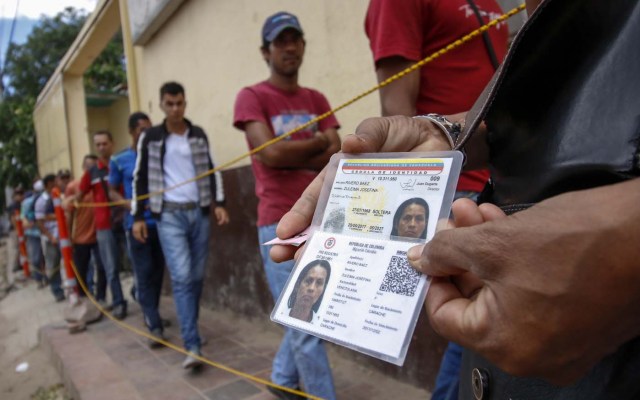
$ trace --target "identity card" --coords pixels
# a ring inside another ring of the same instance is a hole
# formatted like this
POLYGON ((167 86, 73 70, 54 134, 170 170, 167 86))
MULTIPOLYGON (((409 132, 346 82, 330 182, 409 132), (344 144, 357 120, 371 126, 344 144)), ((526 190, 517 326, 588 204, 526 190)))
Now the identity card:
POLYGON ((429 241, 448 218, 463 158, 459 151, 431 153, 383 153, 352 155, 336 154, 331 159, 306 246, 279 298, 271 315, 271 319, 282 324, 399 365, 403 364, 414 328, 429 285, 428 278, 411 268, 407 260, 407 250, 416 245, 429 241))

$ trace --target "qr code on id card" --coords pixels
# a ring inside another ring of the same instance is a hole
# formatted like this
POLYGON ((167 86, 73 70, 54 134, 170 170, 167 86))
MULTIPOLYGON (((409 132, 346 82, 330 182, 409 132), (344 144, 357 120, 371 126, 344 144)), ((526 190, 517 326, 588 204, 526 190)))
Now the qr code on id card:
POLYGON ((414 296, 416 290, 418 286, 419 281, 422 274, 414 270, 409 264, 406 256, 392 256, 382 283, 379 290, 385 292, 408 296, 414 296))

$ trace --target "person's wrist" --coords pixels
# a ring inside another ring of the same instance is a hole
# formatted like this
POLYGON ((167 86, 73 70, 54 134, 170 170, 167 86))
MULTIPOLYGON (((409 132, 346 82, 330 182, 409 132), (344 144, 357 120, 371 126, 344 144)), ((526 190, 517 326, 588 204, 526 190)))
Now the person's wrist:
POLYGON ((431 114, 419 115, 415 116, 412 118, 426 120, 428 121, 441 132, 442 132, 444 136, 452 150, 455 149, 458 139, 461 133, 463 128, 461 123, 456 121, 452 121, 446 117, 438 114, 430 113, 431 114))
POLYGON ((316 132, 315 136, 314 134, 314 140, 315 138, 316 142, 321 149, 321 150, 325 150, 329 145, 329 141, 327 137, 321 132, 316 132))

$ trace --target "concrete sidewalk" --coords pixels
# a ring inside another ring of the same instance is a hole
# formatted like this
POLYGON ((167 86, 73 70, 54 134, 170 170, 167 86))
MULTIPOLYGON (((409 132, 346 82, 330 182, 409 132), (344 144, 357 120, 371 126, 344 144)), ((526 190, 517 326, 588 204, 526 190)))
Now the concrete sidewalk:
MULTIPOLYGON (((257 400, 273 398, 262 385, 206 365, 199 373, 188 373, 180 367, 185 356, 168 348, 150 350, 146 344, 146 340, 118 326, 109 320, 104 320, 89 326, 87 332, 71 335, 55 326, 47 325, 40 329, 41 344, 54 362, 70 395, 76 400, 121 399, 216 399, 225 400, 248 399, 257 400)), ((266 318, 250 320, 226 312, 201 309, 200 319, 201 333, 209 341, 202 349, 204 356, 211 360, 252 375, 269 380, 272 358, 279 345, 281 329, 266 318)), ((339 399, 429 399, 429 393, 385 376, 378 372, 365 368, 330 351, 330 356, 339 399)), ((165 332, 172 343, 181 344, 172 298, 163 298, 160 313, 174 323, 165 332)), ((141 312, 137 305, 130 304, 130 316, 124 321, 138 328, 143 328, 141 312)))
MULTIPOLYGON (((38 332, 40 327, 47 325, 54 330, 58 325, 62 330, 66 327, 60 322, 64 303, 56 303, 48 287, 38 291, 34 282, 23 281, 19 279, 15 282, 15 288, 8 293, 0 291, 0 399, 4 400, 23 399, 44 400, 65 399, 63 390, 58 387, 61 381, 56 370, 38 344, 38 332), (17 372, 15 367, 27 363, 29 367, 23 372, 17 372)), ((7 261, 5 240, 0 238, 0 264, 7 261)), ((19 272, 15 274, 17 278, 23 273, 19 272)))

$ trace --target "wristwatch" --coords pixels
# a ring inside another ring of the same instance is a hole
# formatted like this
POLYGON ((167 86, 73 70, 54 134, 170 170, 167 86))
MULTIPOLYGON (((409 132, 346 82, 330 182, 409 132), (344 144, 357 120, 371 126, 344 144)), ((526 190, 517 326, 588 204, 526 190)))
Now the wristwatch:
POLYGON ((454 122, 449 121, 446 117, 438 114, 430 113, 431 114, 421 115, 416 116, 413 118, 422 118, 426 119, 430 121, 442 130, 446 137, 449 142, 451 149, 455 149, 456 144, 459 137, 462 131, 462 127, 460 123, 454 122))

